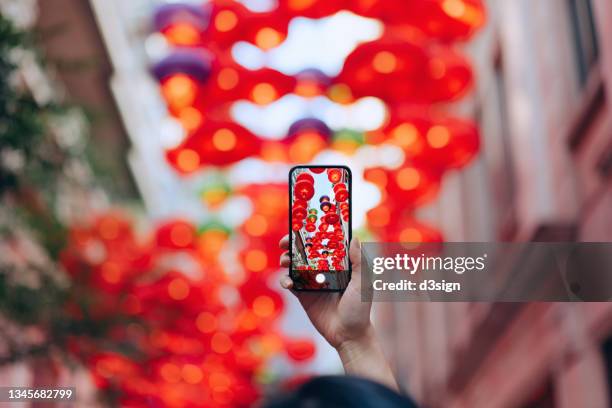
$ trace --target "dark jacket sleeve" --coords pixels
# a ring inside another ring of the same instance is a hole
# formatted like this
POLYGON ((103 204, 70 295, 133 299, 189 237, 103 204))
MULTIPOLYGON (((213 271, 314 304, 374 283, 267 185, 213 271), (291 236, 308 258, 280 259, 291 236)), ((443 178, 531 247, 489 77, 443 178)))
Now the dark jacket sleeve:
POLYGON ((398 393, 381 384, 362 378, 347 376, 322 376, 313 379, 305 383, 295 390, 279 397, 262 406, 266 408, 283 408, 287 407, 300 408, 325 408, 329 407, 338 408, 350 407, 369 408, 418 408, 410 397, 398 393))

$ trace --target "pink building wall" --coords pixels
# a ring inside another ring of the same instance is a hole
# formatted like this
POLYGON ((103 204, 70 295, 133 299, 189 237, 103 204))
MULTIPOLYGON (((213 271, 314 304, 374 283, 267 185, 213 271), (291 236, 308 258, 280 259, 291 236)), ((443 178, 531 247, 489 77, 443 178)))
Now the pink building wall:
MULTIPOLYGON (((568 0, 489 0, 489 26, 468 46, 478 77, 478 87, 472 99, 458 108, 468 115, 473 114, 481 123, 483 146, 479 161, 461 174, 454 175, 445 181, 439 202, 419 214, 442 227, 448 241, 547 240, 612 241, 612 107, 608 101, 612 91, 612 3, 606 0, 593 0, 600 54, 584 85, 580 84, 568 0), (501 166, 504 150, 502 115, 506 115, 509 156, 513 158, 509 171, 501 166), (505 85, 505 112, 500 113, 499 89, 500 71, 505 85), (506 199, 499 199, 504 187, 508 188, 513 178, 516 184, 506 199), (511 211, 504 205, 504 201, 513 203, 511 211)), ((612 304, 600 303, 578 304, 544 303, 523 304, 447 303, 382 303, 375 306, 377 322, 402 385, 426 406, 463 408, 582 407, 603 408, 611 406, 609 377, 602 352, 602 344, 612 337, 612 304)))

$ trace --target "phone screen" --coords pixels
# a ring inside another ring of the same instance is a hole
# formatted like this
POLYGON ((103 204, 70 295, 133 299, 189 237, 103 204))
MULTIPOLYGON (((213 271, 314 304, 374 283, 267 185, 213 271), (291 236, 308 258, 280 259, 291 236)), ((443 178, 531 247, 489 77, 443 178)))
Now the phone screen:
POLYGON ((351 170, 345 166, 300 166, 292 168, 289 175, 290 195, 290 275, 294 283, 295 290, 344 291, 351 277, 351 267, 348 254, 351 237, 351 170))

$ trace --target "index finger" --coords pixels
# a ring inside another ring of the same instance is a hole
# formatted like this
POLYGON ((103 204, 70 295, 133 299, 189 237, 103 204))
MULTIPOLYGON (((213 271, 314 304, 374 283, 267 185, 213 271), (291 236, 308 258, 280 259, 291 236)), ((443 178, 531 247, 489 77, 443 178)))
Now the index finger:
POLYGON ((279 247, 284 250, 288 250, 289 246, 289 235, 285 235, 280 241, 279 243, 279 247))

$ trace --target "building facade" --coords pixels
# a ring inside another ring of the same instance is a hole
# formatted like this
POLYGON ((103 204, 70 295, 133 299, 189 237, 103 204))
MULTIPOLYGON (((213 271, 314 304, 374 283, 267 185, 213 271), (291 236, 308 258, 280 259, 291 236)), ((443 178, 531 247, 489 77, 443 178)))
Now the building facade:
MULTIPOLYGON (((612 92, 612 3, 607 0, 488 0, 489 25, 468 48, 477 74, 477 88, 472 99, 457 109, 481 122, 482 147, 479 159, 465 171, 447 178, 439 201, 419 215, 441 226, 448 241, 612 241, 612 107, 608 99, 612 92)), ((401 383, 426 407, 563 407, 609 407, 612 403, 612 305, 604 303, 565 304, 559 303, 389 303, 376 305, 377 321, 401 383)))

